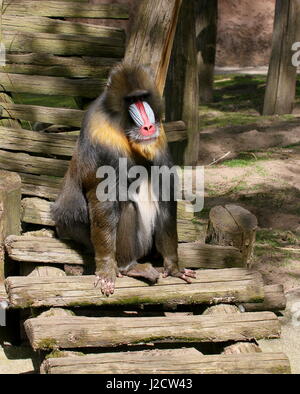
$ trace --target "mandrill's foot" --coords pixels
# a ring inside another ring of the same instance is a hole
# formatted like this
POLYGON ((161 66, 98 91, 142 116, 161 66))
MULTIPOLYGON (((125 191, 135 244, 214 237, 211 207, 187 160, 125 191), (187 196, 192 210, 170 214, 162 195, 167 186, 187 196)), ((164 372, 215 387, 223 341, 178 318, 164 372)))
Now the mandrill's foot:
POLYGON ((115 287, 116 274, 114 271, 112 272, 99 271, 95 273, 96 277, 95 276, 94 286, 97 287, 99 286, 102 293, 104 295, 108 296, 114 293, 115 287))
POLYGON ((164 279, 165 278, 169 276, 177 277, 187 282, 187 283, 191 283, 193 282, 189 279, 192 278, 196 278, 196 272, 193 270, 188 269, 184 269, 180 271, 178 270, 165 270, 163 274, 164 279))
POLYGON ((153 284, 156 283, 160 276, 160 273, 149 263, 142 264, 138 263, 137 263, 133 265, 127 270, 122 271, 123 274, 130 277, 145 279, 151 283, 153 284))

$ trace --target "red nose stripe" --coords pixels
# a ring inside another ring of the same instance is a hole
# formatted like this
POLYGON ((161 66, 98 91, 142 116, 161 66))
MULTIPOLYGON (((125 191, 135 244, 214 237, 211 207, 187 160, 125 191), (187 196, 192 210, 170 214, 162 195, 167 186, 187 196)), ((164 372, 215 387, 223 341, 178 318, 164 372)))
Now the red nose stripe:
POLYGON ((150 126, 150 121, 146 112, 143 102, 139 101, 135 103, 137 108, 139 111, 143 121, 144 125, 148 126, 149 124, 150 126))

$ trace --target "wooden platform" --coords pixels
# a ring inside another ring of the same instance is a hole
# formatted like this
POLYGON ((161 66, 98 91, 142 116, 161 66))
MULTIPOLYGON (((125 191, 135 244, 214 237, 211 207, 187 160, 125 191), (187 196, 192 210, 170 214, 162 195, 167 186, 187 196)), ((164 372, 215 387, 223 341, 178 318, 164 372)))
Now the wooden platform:
POLYGON ((135 352, 123 352, 99 354, 87 355, 68 357, 50 358, 44 361, 41 367, 41 373, 46 374, 138 374, 243 374, 267 374, 290 373, 290 366, 287 357, 281 353, 259 353, 232 355, 213 355, 205 356, 195 349, 190 348, 188 349, 166 350, 159 350, 135 352))

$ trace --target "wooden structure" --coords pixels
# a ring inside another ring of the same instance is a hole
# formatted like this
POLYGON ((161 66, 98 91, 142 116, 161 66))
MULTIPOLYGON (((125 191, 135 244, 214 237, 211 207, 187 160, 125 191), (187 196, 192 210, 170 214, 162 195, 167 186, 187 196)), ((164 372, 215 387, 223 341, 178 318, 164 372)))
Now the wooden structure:
POLYGON ((264 102, 263 115, 286 114, 292 113, 295 97, 297 69, 292 63, 292 58, 293 54, 292 47, 294 43, 300 41, 300 0, 276 0, 276 4, 273 36, 272 43, 272 50, 269 67, 266 92, 264 102))
MULTIPOLYGON (((232 231, 232 227, 219 229, 216 214, 210 227, 218 237, 209 232, 206 244, 200 242, 199 226, 195 217, 185 209, 186 202, 179 203, 178 210, 179 254, 181 266, 201 269, 192 284, 188 285, 175 278, 160 279, 157 285, 151 286, 131 278, 118 279, 115 294, 108 298, 93 287, 93 277, 88 275, 80 276, 84 262, 93 257, 83 254, 76 244, 62 242, 55 238, 49 206, 56 197, 77 137, 84 110, 76 108, 58 108, 13 102, 14 93, 52 96, 65 95, 72 97, 79 103, 92 99, 100 93, 110 67, 125 55, 129 59, 143 49, 153 23, 162 34, 154 34, 153 48, 161 52, 161 59, 156 53, 156 75, 161 91, 164 85, 178 16, 180 28, 188 34, 179 13, 181 1, 155 0, 156 7, 142 0, 138 11, 150 15, 149 24, 141 35, 137 17, 125 52, 124 34, 121 30, 65 20, 60 18, 128 18, 127 8, 117 5, 88 5, 81 1, 24 1, 4 2, 2 21, 4 42, 12 52, 7 54, 7 65, 0 74, 1 86, 2 125, 0 129, 0 169, 17 172, 21 178, 23 198, 20 202, 20 185, 17 181, 18 176, 3 173, 4 179, 14 178, 14 209, 20 213, 20 221, 0 234, 0 242, 4 236, 8 264, 19 264, 21 276, 10 276, 4 281, 10 310, 21 310, 28 340, 35 350, 44 352, 41 357, 55 349, 41 365, 41 373, 181 373, 290 373, 289 362, 284 354, 257 352, 257 346, 250 346, 256 352, 244 354, 242 350, 259 338, 277 338, 280 334, 279 320, 274 312, 284 308, 285 302, 282 286, 264 286, 261 275, 246 269, 251 254, 255 231, 255 223, 250 213, 232 207, 231 212, 238 212, 242 225, 232 231), (90 354, 80 357, 70 350, 79 348, 105 350, 105 354, 90 354), (222 303, 234 312, 202 313, 206 308, 222 303), (218 346, 213 356, 205 356, 198 349, 202 344, 218 346), (238 343, 241 353, 219 354, 227 349, 228 341, 238 343), (43 131, 33 131, 32 122, 48 122, 43 131), (161 343, 170 349, 160 350, 152 347, 161 343), (77 275, 67 276, 72 270, 75 266, 77 275), (237 304, 246 313, 236 313, 237 304), (151 346, 152 351, 144 351, 144 346, 151 346), (17 233, 21 220, 22 234, 17 233), (117 352, 106 352, 113 347, 117 352), (182 349, 171 349, 175 345, 182 349), (40 314, 46 308, 51 308, 40 314)), ((179 113, 184 117, 165 124, 168 141, 182 141, 193 134, 187 109, 179 113)), ((183 6, 180 12, 191 17, 194 4, 189 0, 183 0, 183 6)), ((186 89, 191 86, 188 69, 192 65, 188 62, 184 68, 186 89)), ((189 37, 189 57, 194 52, 195 40, 189 37)), ((0 197, 0 204, 4 201, 10 190, 8 186, 0 197)), ((198 87, 194 85, 187 102, 190 102, 198 87)), ((176 51, 182 51, 183 46, 177 40, 176 51)), ((3 204, 6 216, 11 211, 3 204)))

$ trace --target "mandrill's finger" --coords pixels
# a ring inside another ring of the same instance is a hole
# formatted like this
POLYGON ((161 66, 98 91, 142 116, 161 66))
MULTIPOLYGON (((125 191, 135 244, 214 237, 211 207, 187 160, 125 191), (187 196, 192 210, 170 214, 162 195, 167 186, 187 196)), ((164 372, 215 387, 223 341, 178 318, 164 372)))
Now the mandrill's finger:
POLYGON ((98 285, 100 281, 100 277, 96 275, 95 277, 94 284, 95 289, 98 285))
POLYGON ((196 278, 196 272, 193 270, 188 269, 184 269, 183 271, 182 269, 182 273, 187 276, 192 278, 196 278))

